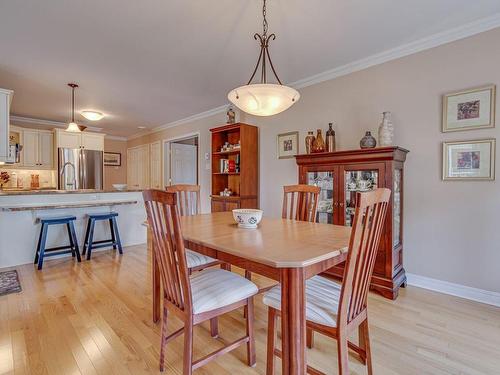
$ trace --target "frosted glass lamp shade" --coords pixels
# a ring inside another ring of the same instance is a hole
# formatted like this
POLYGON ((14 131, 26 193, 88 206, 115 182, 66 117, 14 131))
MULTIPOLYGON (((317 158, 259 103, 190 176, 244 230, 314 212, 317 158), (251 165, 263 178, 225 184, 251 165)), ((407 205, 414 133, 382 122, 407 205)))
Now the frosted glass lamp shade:
POLYGON ((66 131, 71 132, 79 132, 81 131, 77 124, 75 122, 71 122, 70 124, 69 122, 67 129, 66 127, 66 131))
POLYGON ((104 114, 103 114, 100 112, 86 110, 81 112, 82 116, 91 121, 98 121, 104 118, 104 114))
POLYGON ((290 87, 277 84, 251 84, 239 87, 229 92, 228 97, 229 101, 243 111, 250 114, 258 116, 271 116, 284 111, 290 107, 299 100, 300 96, 298 91, 290 87))

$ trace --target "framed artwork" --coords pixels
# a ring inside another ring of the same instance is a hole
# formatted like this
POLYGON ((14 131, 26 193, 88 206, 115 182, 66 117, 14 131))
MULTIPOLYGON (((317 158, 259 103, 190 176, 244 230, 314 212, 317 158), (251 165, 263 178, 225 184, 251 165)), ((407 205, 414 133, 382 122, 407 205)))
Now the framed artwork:
POLYGON ((495 99, 496 89, 495 85, 492 85, 460 92, 452 93, 443 96, 443 109, 442 132, 447 132, 488 128, 493 128, 495 125, 495 99))
POLYGON ((108 152, 104 152, 104 165, 107 166, 121 166, 121 153, 108 152))
POLYGON ((277 135, 277 151, 278 159, 283 159, 292 158, 298 154, 299 131, 285 133, 277 135))
POLYGON ((485 139, 483 140, 477 140, 454 142, 443 142, 443 180, 495 180, 495 139, 485 139))

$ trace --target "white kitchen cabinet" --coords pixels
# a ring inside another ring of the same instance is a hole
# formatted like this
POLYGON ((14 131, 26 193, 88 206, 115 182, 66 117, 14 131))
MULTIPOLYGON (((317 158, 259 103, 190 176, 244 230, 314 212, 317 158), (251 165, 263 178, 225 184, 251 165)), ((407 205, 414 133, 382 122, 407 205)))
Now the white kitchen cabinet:
POLYGON ((129 188, 134 189, 146 189, 150 187, 150 154, 149 145, 144 145, 142 146, 134 147, 127 150, 127 183, 129 188))
POLYGON ((2 164, 6 162, 13 162, 12 157, 9 151, 9 140, 10 118, 10 106, 13 94, 13 91, 4 89, 0 89, 0 163, 2 164))
POLYGON ((61 129, 56 129, 56 148, 66 148, 75 149, 80 148, 90 150, 104 151, 104 139, 105 135, 100 133, 82 132, 78 133, 72 132, 68 132, 61 129))
POLYGON ((162 189, 163 182, 162 181, 162 170, 161 143, 162 142, 158 141, 150 144, 150 184, 151 188, 156 189, 162 189))
POLYGON ((22 151, 21 164, 22 167, 29 167, 39 169, 53 169, 54 167, 53 159, 54 151, 54 137, 52 132, 48 131, 29 129, 22 129, 22 143, 23 147, 22 151))

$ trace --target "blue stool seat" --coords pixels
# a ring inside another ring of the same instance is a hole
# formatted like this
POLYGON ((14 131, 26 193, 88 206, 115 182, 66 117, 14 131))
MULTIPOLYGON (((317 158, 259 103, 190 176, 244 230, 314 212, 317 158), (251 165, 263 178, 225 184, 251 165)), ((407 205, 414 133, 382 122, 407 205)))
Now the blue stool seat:
POLYGON ((117 224, 116 217, 118 217, 118 212, 110 212, 108 213, 103 213, 89 214, 85 238, 82 253, 83 255, 87 254, 87 260, 91 260, 91 252, 93 249, 107 247, 112 246, 115 250, 118 248, 120 254, 124 254, 123 253, 121 242, 117 224), (95 225, 96 221, 103 221, 108 220, 110 227, 111 239, 107 239, 98 241, 94 241, 94 233, 95 225))
POLYGON ((43 261, 44 257, 71 253, 73 257, 76 257, 78 262, 81 262, 81 260, 78 243, 74 226, 75 216, 60 216, 56 217, 40 217, 41 229, 36 252, 34 263, 38 265, 38 270, 41 270, 43 266, 43 261), (70 244, 68 245, 49 248, 46 248, 46 243, 48 231, 48 227, 51 225, 58 225, 60 224, 65 224, 66 226, 70 244))

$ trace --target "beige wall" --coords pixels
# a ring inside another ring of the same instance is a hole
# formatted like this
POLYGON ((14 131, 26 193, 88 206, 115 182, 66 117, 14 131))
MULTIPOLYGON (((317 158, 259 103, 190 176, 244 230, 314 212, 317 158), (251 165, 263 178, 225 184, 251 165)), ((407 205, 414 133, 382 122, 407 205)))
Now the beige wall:
POLYGON ((127 159, 127 141, 114 140, 105 138, 104 146, 105 152, 116 152, 121 153, 121 167, 105 166, 104 169, 104 189, 112 189, 112 185, 116 183, 127 183, 127 169, 126 165, 127 159))
MULTIPOLYGON (((405 269, 411 273, 493 291, 500 292, 500 235, 498 215, 500 204, 500 187, 498 182, 442 182, 441 177, 441 141, 474 139, 499 136, 500 128, 441 134, 441 96, 445 93, 486 84, 500 84, 500 28, 492 31, 403 58, 300 90, 302 99, 287 112, 268 118, 241 118, 260 127, 261 206, 267 215, 280 216, 282 185, 297 183, 297 168, 294 160, 278 160, 276 156, 276 137, 279 133, 300 130, 300 152, 304 152, 304 140, 307 130, 322 128, 325 132, 328 122, 336 123, 337 149, 357 148, 365 130, 370 130, 375 134, 383 111, 392 111, 397 144, 410 150, 406 164, 404 229, 405 233, 405 269)), ((224 123, 224 113, 152 134, 146 138, 130 141, 129 146, 160 139, 169 138, 197 131, 201 133, 200 146, 201 157, 210 150, 209 128, 224 123)), ((204 169, 202 160, 201 182, 204 195, 204 210, 208 209, 210 171, 204 169)))

